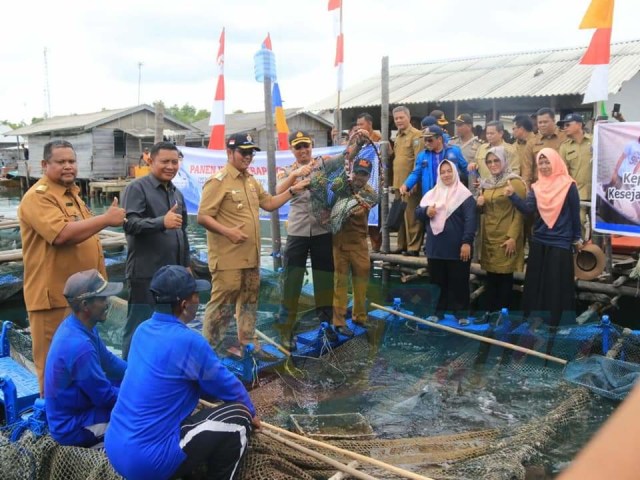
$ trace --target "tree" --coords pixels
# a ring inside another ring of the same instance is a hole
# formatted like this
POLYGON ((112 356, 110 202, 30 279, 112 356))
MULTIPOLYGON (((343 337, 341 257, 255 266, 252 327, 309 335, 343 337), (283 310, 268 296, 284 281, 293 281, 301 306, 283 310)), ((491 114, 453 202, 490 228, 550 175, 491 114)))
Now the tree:
POLYGON ((176 104, 166 109, 166 113, 183 122, 190 124, 202 119, 210 117, 210 112, 204 109, 196 110, 196 108, 188 103, 183 104, 185 105, 179 106, 176 104))
POLYGON ((14 130, 21 127, 26 126, 26 123, 23 121, 21 121, 17 123, 6 120, 2 120, 1 122, 0 120, 0 124, 5 124, 12 128, 14 130))

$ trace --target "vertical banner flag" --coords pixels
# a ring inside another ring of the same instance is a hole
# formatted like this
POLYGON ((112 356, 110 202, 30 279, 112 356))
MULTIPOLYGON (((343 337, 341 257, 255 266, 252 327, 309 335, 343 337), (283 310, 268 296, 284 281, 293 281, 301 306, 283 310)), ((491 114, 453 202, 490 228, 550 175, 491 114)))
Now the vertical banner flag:
POLYGON ((224 56, 225 30, 223 27, 219 42, 219 48, 217 57, 218 73, 218 77, 214 100, 209 123, 211 130, 208 148, 215 150, 225 150, 225 118, 224 101, 225 97, 224 88, 224 56))
POLYGON ((344 38, 342 28, 342 0, 329 0, 328 5, 328 10, 334 12, 334 28, 336 36, 336 50, 334 66, 336 67, 337 73, 337 91, 340 92, 343 90, 343 80, 344 48, 344 38))
MULTIPOLYGON (((277 147, 278 150, 288 150, 289 148, 288 137, 289 131, 284 110, 283 108, 282 99, 276 76, 273 84, 272 91, 272 103, 275 120, 275 124, 278 138, 277 147)), ((261 47, 272 51, 272 45, 270 37, 269 33, 261 47)))
POLYGON ((593 66, 592 74, 583 99, 583 103, 591 103, 608 99, 608 76, 610 57, 610 46, 613 16, 614 0, 592 0, 590 5, 580 25, 580 29, 596 28, 589 46, 579 64, 593 66))

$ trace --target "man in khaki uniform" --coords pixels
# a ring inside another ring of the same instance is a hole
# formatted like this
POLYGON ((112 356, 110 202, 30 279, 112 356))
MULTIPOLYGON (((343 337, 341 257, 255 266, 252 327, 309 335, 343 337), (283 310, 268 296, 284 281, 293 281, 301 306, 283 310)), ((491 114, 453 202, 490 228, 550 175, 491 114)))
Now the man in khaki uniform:
MULTIPOLYGON (((396 198, 400 196, 399 188, 415 167, 415 159, 425 146, 421 131, 411 126, 410 121, 410 110, 404 106, 399 106, 393 109, 394 122, 398 130, 394 144, 393 177, 393 187, 396 193, 396 198)), ((402 253, 418 257, 424 234, 422 223, 416 219, 414 214, 421 198, 420 189, 415 187, 406 198, 407 203, 404 215, 404 224, 398 232, 397 250, 392 253, 402 253)))
POLYGON ((531 147, 535 140, 535 135, 533 132, 533 123, 531 117, 527 115, 522 114, 514 117, 512 132, 515 141, 513 145, 519 160, 521 168, 521 173, 523 173, 525 162, 527 161, 526 152, 527 147, 531 147))
POLYGON ((489 178, 491 174, 485 162, 486 156, 490 148, 499 146, 504 148, 507 162, 512 172, 516 174, 520 174, 520 167, 519 160, 514 147, 503 140, 504 130, 504 124, 500 121, 492 121, 487 123, 485 130, 485 135, 487 139, 487 143, 480 145, 476 154, 475 162, 469 166, 469 170, 476 169, 480 177, 484 179, 489 178))
POLYGON ((538 131, 534 139, 525 149, 524 163, 522 164, 521 175, 528 188, 537 180, 536 158, 538 153, 544 148, 552 148, 558 152, 561 145, 566 139, 566 135, 555 125, 555 113, 552 109, 544 107, 538 110, 536 116, 538 131))
POLYGON ((18 209, 24 264, 24 296, 31 331, 34 362, 42 396, 45 363, 53 335, 60 324, 69 312, 68 303, 63 294, 64 285, 72 274, 85 270, 96 269, 106 278, 103 252, 97 233, 109 226, 121 226, 125 218, 125 210, 118 207, 117 197, 104 215, 93 216, 79 195, 80 190, 75 181, 78 172, 76 155, 72 144, 64 140, 53 140, 44 146, 42 165, 45 174, 24 196, 18 209))
MULTIPOLYGON (((568 171, 570 175, 576 182, 581 201, 591 201, 592 175, 592 137, 584 132, 584 120, 581 115, 573 113, 566 115, 562 122, 564 132, 568 138, 560 146, 559 153, 567 165, 568 171)), ((587 207, 581 207, 580 213, 584 236, 584 226, 586 219, 587 211, 587 207)))
POLYGON ((209 268, 212 276, 212 286, 211 299, 206 306, 203 333, 213 347, 220 344, 235 313, 241 350, 250 342, 256 346, 256 358, 270 362, 274 357, 261 350, 255 331, 255 325, 260 283, 259 265, 260 261, 260 229, 259 208, 269 211, 274 211, 308 186, 309 179, 301 180, 278 195, 272 196, 265 191, 260 183, 247 171, 258 148, 249 134, 234 134, 227 139, 228 163, 221 171, 210 178, 204 185, 197 220, 207 231, 208 255, 209 268))
MULTIPOLYGON (((349 274, 351 272, 353 296, 353 306, 352 319, 355 324, 365 326, 367 321, 366 294, 370 271, 370 258, 367 244, 368 216, 370 209, 375 205, 361 200, 350 212, 340 231, 334 234, 333 250, 334 272, 334 292, 333 325, 336 332, 351 338, 355 333, 346 325, 347 297, 349 274)), ((361 198, 373 198, 376 194, 372 187, 367 183, 370 177, 373 166, 372 162, 365 158, 356 158, 353 167, 353 172, 351 177, 353 192, 359 194, 361 198)))

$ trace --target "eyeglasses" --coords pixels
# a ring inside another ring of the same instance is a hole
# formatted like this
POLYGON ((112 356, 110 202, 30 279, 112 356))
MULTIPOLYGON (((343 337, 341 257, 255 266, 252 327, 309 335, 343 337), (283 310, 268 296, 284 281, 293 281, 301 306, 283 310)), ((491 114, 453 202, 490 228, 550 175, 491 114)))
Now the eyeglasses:
POLYGON ((310 143, 299 143, 292 147, 296 150, 304 149, 312 147, 310 143))
POLYGON ((434 142, 437 138, 438 137, 426 137, 425 140, 425 142, 430 143, 434 142))
POLYGON ((501 163, 501 160, 497 159, 493 159, 493 160, 488 159, 484 162, 488 165, 495 163, 501 163))
POLYGON ((239 149, 239 148, 235 150, 243 157, 254 157, 255 155, 255 151, 252 149, 239 149))

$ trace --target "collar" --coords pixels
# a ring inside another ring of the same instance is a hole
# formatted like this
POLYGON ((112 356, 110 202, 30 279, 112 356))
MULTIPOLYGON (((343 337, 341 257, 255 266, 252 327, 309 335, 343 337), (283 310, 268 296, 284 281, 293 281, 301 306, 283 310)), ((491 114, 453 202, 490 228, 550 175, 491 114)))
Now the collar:
POLYGON ((94 325, 94 328, 90 328, 72 312, 69 316, 70 321, 73 323, 82 330, 89 334, 92 334, 95 327, 94 325))
POLYGON ((184 324, 180 319, 176 317, 172 314, 168 314, 155 311, 154 311, 151 318, 158 321, 162 322, 171 323, 176 323, 184 325, 184 324))
MULTIPOLYGON (((165 185, 164 183, 157 179, 154 175, 150 174, 147 177, 152 184, 153 188, 157 188, 162 185, 163 186, 165 185)), ((175 190, 175 187, 171 180, 166 185, 166 190, 175 190)))
POLYGON ((560 131, 558 127, 556 127, 553 133, 549 135, 544 135, 540 134, 541 138, 544 139, 549 139, 554 137, 559 137, 560 135, 560 131))
POLYGON ((47 186, 50 192, 57 196, 62 196, 68 192, 75 195, 79 195, 80 189, 75 183, 70 187, 66 187, 56 182, 50 180, 45 176, 38 181, 47 186))
POLYGON ((590 134, 585 133, 583 136, 582 140, 579 142, 572 138, 567 136, 567 138, 571 143, 580 144, 581 144, 586 141, 591 142, 592 140, 592 138, 590 134))
POLYGON ((516 139, 518 144, 522 144, 521 145, 528 143, 531 139, 535 137, 535 134, 532 132, 528 132, 526 138, 524 139, 516 139))
POLYGON ((249 171, 241 172, 236 168, 229 162, 228 161, 225 167, 228 172, 231 176, 231 177, 235 179, 239 177, 239 176, 243 176, 247 177, 250 176, 249 171))

